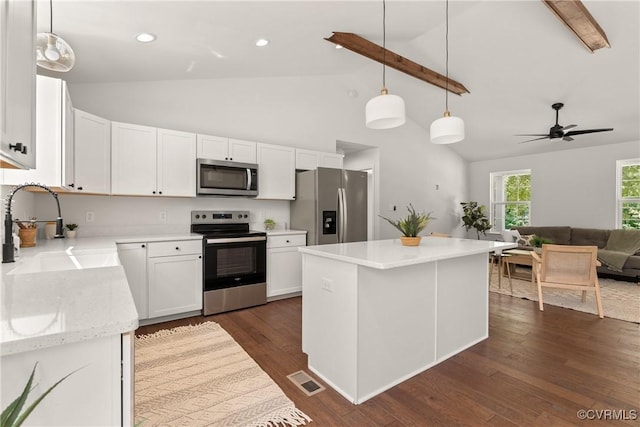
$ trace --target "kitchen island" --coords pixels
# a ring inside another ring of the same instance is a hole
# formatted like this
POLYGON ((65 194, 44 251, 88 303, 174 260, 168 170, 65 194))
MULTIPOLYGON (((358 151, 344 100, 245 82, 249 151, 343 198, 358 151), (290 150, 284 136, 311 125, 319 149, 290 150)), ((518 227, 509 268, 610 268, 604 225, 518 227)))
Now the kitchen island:
POLYGON ((298 248, 302 255, 303 277, 302 349, 308 356, 308 367, 352 403, 358 404, 441 362, 488 337, 488 252, 516 247, 510 243, 450 238, 424 237, 419 247, 403 247, 399 239, 304 247, 298 248))

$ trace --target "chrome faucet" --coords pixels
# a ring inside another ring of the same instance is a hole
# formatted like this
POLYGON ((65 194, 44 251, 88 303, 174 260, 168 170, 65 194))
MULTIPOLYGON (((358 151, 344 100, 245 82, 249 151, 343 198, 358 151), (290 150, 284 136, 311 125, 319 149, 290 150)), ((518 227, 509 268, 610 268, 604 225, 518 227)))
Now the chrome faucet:
POLYGON ((2 263, 10 263, 15 262, 14 256, 13 225, 13 221, 11 212, 12 198, 17 191, 27 187, 37 187, 45 190, 54 197, 57 205, 58 216, 56 220, 56 233, 54 238, 64 238, 63 231, 63 220, 61 216, 61 212, 58 194, 46 186, 38 183, 26 183, 14 187, 9 193, 7 197, 5 214, 4 227, 5 236, 2 248, 2 263))

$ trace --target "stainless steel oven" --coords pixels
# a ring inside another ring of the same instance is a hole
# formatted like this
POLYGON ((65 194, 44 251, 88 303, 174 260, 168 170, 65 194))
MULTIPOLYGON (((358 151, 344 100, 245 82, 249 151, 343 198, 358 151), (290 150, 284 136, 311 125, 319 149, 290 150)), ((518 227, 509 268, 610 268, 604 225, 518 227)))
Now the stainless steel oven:
POLYGON ((197 159, 197 195, 243 196, 254 197, 258 195, 258 165, 254 164, 204 159, 197 159))
POLYGON ((192 211, 192 232, 203 234, 203 284, 204 300, 203 315, 209 315, 266 303, 266 232, 249 230, 249 213, 245 211, 192 211))

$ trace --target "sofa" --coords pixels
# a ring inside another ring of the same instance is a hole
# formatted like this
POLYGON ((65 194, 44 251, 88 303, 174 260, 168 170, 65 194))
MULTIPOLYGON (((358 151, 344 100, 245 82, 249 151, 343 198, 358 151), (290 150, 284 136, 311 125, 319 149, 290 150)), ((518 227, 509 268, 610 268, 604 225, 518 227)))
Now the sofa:
MULTIPOLYGON (((552 240, 554 244, 567 245, 592 246, 596 246, 600 249, 604 248, 607 244, 611 230, 587 228, 576 228, 568 226, 523 226, 514 228, 523 236, 535 235, 552 240)), ((626 260, 621 272, 610 269, 604 265, 597 268, 599 276, 610 276, 634 281, 640 284, 640 252, 637 252, 626 260)), ((532 250, 532 247, 521 244, 520 243, 518 249, 532 250)), ((524 242, 525 238, 519 242, 524 242)))

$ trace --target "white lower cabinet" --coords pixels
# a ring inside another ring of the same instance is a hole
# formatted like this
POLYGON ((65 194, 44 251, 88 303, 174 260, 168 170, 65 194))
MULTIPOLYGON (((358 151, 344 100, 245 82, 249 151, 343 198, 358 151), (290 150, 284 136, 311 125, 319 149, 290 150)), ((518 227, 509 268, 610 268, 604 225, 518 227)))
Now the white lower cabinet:
POLYGON ((289 234, 267 235, 267 297, 274 299, 281 296, 300 292, 302 289, 302 279, 301 256, 297 248, 301 246, 306 246, 306 234, 298 232, 293 232, 289 234))
POLYGON ((160 321, 169 320, 191 315, 196 311, 202 310, 203 291, 202 286, 202 240, 185 240, 154 242, 124 243, 118 244, 118 253, 121 264, 124 268, 139 316, 140 324, 148 324, 160 321))
POLYGON ((60 379, 74 371, 47 396, 27 418, 25 425, 52 426, 84 426, 93 425, 113 426, 118 425, 129 426, 133 425, 133 377, 132 373, 133 349, 133 333, 99 337, 82 341, 59 345, 3 356, 0 365, 2 371, 1 382, 2 408, 6 407, 10 401, 21 393, 35 364, 38 364, 34 380, 33 392, 30 397, 39 396, 60 379))

